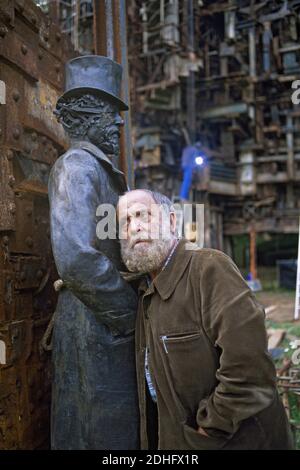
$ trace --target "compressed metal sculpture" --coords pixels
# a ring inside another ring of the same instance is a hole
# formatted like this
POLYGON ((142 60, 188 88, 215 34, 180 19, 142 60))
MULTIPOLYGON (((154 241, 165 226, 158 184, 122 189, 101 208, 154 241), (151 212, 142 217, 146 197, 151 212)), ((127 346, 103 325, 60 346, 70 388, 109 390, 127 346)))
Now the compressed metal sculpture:
POLYGON ((51 171, 49 186, 52 248, 58 272, 65 286, 60 292, 55 317, 53 336, 53 360, 54 370, 52 404, 52 449, 138 449, 138 412, 134 352, 134 329, 137 300, 135 290, 119 275, 123 267, 120 257, 118 241, 113 239, 99 240, 96 235, 96 208, 103 203, 116 205, 119 196, 127 189, 124 176, 113 164, 108 155, 115 161, 119 151, 119 128, 122 123, 118 110, 128 108, 118 97, 121 77, 121 66, 106 57, 94 56, 83 56, 67 62, 66 91, 58 101, 55 112, 71 139, 71 148, 57 160, 51 171))

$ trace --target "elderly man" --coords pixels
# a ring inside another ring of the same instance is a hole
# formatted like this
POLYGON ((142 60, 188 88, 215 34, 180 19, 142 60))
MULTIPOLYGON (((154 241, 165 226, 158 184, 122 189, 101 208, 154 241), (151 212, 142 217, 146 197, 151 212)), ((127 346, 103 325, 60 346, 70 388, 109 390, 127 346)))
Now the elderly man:
POLYGON ((165 196, 146 190, 135 190, 127 193, 119 199, 118 210, 122 256, 128 270, 149 273, 148 278, 140 286, 140 298, 136 329, 136 358, 141 421, 141 438, 142 448, 154 448, 156 436, 158 449, 288 449, 292 447, 289 427, 283 406, 276 390, 274 365, 268 354, 263 309, 256 300, 233 261, 226 255, 214 249, 201 249, 183 239, 177 240, 175 215, 171 203, 165 196), (158 418, 158 433, 154 425, 155 410, 158 418), (168 231, 164 230, 166 220, 170 226, 168 231))

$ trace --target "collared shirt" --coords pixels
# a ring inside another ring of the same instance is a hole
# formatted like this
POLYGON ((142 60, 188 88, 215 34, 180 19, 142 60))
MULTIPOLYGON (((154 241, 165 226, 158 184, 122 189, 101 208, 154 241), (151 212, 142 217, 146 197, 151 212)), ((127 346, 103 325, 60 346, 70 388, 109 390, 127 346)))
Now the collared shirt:
MULTIPOLYGON (((145 357, 145 375, 148 387, 152 399, 156 404, 157 400, 157 396, 155 388, 151 378, 149 367, 149 359, 148 361, 149 355, 149 348, 146 348, 145 357)), ((164 270, 170 261, 175 250, 179 242, 179 240, 177 239, 164 264, 162 268, 162 270, 164 270)), ((149 276, 147 276, 147 280, 148 286, 149 288, 151 281, 149 276)))

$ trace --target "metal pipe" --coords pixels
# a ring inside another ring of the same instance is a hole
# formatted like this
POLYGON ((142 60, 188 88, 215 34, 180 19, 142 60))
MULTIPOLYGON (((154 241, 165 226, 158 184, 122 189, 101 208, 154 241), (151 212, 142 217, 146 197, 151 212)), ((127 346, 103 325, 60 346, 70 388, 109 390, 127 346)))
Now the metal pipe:
MULTIPOLYGON (((122 95, 125 102, 129 103, 130 98, 129 93, 128 64, 127 39, 127 5, 125 0, 106 0, 104 1, 94 0, 94 46, 95 54, 103 55, 112 59, 121 64, 123 69, 122 82, 122 95)), ((123 112, 124 127, 122 128, 120 140, 120 156, 118 166, 126 175, 129 187, 132 188, 134 184, 133 162, 132 157, 130 112, 123 112)))
POLYGON ((114 23, 113 8, 112 1, 110 0, 105 0, 105 6, 106 28, 106 39, 107 43, 106 46, 107 52, 106 56, 114 60, 115 56, 114 43, 114 23))
MULTIPOLYGON (((125 102, 129 104, 130 98, 128 63, 127 34, 127 15, 126 0, 119 0, 118 2, 114 2, 115 7, 118 6, 114 11, 115 25, 115 40, 116 60, 121 64, 123 69, 122 92, 123 97, 125 102)), ((124 123, 124 128, 121 136, 120 169, 126 174, 128 186, 132 189, 134 186, 134 177, 132 153, 131 132, 131 121, 130 110, 123 114, 124 123)))
POLYGON ((250 231, 250 266, 251 280, 256 280, 257 278, 257 274, 256 255, 256 235, 255 224, 254 222, 251 226, 250 231))
POLYGON ((98 0, 94 0, 93 7, 93 37, 94 51, 96 55, 100 55, 107 56, 106 46, 107 42, 106 41, 106 16, 105 11, 103 8, 103 3, 98 0))
POLYGON ((252 78, 256 76, 256 52, 255 41, 256 39, 255 26, 254 26, 250 28, 248 33, 249 37, 249 69, 250 77, 252 77, 252 78))
MULTIPOLYGON (((195 77, 194 73, 191 69, 189 75, 187 79, 186 102, 187 106, 187 126, 190 137, 191 142, 194 143, 196 135, 196 110, 195 87, 195 77)), ((188 0, 187 5, 187 20, 188 29, 187 33, 188 41, 188 50, 191 62, 194 57, 194 21, 193 0, 188 0)))

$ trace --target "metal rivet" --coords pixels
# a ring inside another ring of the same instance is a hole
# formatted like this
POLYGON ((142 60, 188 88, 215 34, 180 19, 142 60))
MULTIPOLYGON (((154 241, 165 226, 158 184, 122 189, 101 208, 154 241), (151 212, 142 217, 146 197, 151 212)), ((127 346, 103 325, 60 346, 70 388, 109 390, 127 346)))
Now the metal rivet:
POLYGON ((33 239, 31 237, 27 237, 25 241, 27 245, 27 246, 32 247, 33 245, 33 239))
POLYGON ((10 187, 13 187, 15 183, 15 179, 14 176, 10 175, 8 179, 8 183, 10 187))
POLYGON ((9 237, 8 236, 4 236, 3 238, 2 236, 2 241, 4 245, 8 245, 9 241, 9 237))
POLYGON ((16 210, 16 207, 14 203, 11 203, 9 209, 10 213, 15 214, 16 210))
POLYGON ((14 155, 14 154, 12 150, 8 150, 7 154, 7 158, 8 160, 12 160, 14 155))
POLYGON ((0 37, 3 37, 1 38, 5 37, 5 36, 8 31, 8 30, 5 26, 1 26, 0 29, 0 37))
POLYGON ((27 54, 28 50, 27 46, 24 44, 22 44, 21 49, 22 52, 25 56, 27 54))
POLYGON ((37 279, 41 279, 43 276, 43 271, 42 270, 38 270, 36 274, 37 279))
POLYGON ((18 90, 14 90, 12 94, 12 96, 15 102, 16 100, 16 102, 19 101, 20 97, 20 94, 18 90))
POLYGON ((13 131, 13 136, 17 141, 20 137, 20 130, 17 128, 16 127, 13 131))

